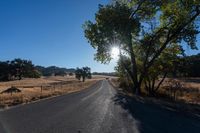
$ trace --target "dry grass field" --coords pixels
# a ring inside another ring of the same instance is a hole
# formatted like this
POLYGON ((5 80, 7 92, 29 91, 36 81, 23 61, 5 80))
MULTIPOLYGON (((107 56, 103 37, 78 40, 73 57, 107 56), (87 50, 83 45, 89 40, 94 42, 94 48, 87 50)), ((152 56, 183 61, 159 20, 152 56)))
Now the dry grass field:
POLYGON ((118 88, 119 86, 119 82, 117 78, 112 78, 110 81, 114 87, 117 87, 120 92, 122 92, 130 97, 132 97, 136 100, 141 101, 144 103, 156 104, 164 108, 178 111, 179 112, 188 112, 188 113, 193 115, 194 116, 200 116, 200 78, 188 78, 170 79, 166 79, 159 91, 160 96, 158 98, 150 97, 146 95, 147 93, 144 94, 144 97, 139 97, 135 96, 131 93, 121 88, 118 88), (172 82, 170 81, 179 82, 180 84, 180 88, 176 88, 175 93, 176 99, 174 99, 174 93, 169 93, 169 90, 166 88, 169 88, 169 82, 172 82))
MULTIPOLYGON (((200 105, 200 78, 182 78, 174 79, 166 78, 159 90, 159 93, 162 95, 167 95, 167 96, 172 98, 175 100, 176 100, 183 101, 187 103, 196 104, 200 105), (170 87, 175 83, 179 83, 179 86, 175 87, 176 88, 170 89, 170 87), (175 99, 174 98, 175 97, 175 99)), ((115 78, 111 80, 111 83, 116 87, 120 86, 118 81, 117 78, 115 78)))
POLYGON ((160 92, 168 93, 168 95, 172 95, 170 96, 175 97, 175 99, 184 101, 190 103, 195 104, 199 104, 200 106, 200 78, 183 78, 171 79, 167 78, 164 82, 160 90, 160 92), (171 90, 170 89, 170 84, 173 85, 173 83, 179 84, 176 86, 171 90))
POLYGON ((65 77, 55 76, 57 77, 51 76, 53 77, 44 77, 37 79, 26 79, 14 81, 4 82, 0 82, 0 93, 5 90, 11 87, 12 86, 16 87, 22 91, 19 93, 6 93, 0 94, 0 108, 6 107, 18 104, 28 103, 37 100, 53 96, 60 95, 77 91, 87 88, 97 82, 98 80, 105 79, 105 77, 103 76, 95 76, 91 79, 86 80, 86 82, 82 82, 77 80, 74 76, 69 76, 65 77))

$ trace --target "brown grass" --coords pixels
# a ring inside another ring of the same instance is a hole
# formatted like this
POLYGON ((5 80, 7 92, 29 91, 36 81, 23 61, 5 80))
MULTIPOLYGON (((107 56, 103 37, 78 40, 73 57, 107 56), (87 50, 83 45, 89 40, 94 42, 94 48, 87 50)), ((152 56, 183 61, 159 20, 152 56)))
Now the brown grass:
POLYGON ((168 93, 169 96, 170 94, 170 85, 168 85, 172 82, 178 82, 180 85, 181 86, 172 91, 174 92, 173 93, 176 95, 176 99, 179 100, 189 103, 196 104, 200 104, 200 78, 179 78, 173 79, 167 78, 164 82, 159 92, 162 93, 168 93))
POLYGON ((92 79, 86 80, 86 82, 82 82, 77 80, 73 77, 61 77, 57 76, 59 77, 45 77, 37 79, 25 79, 17 81, 1 82, 0 83, 0 92, 12 86, 16 86, 18 88, 22 91, 21 93, 5 94, 0 94, 0 108, 5 107, 11 106, 13 105, 27 103, 44 98, 65 94, 82 90, 86 88, 87 88, 95 83, 99 80, 104 79, 103 77, 95 77, 92 79))
MULTIPOLYGON (((176 79, 166 78, 166 79, 163 83, 159 90, 159 94, 161 94, 163 96, 171 97, 173 98, 175 91, 176 98, 175 100, 183 101, 187 103, 197 104, 200 105, 200 78, 182 78, 176 79), (177 88, 171 92, 169 92, 169 84, 174 81, 177 82, 179 82, 181 85, 181 87, 177 88)), ((117 78, 113 78, 109 81, 113 84, 114 87, 119 87, 119 82, 117 78)))
POLYGON ((160 97, 159 99, 157 98, 149 97, 145 95, 143 96, 145 97, 138 97, 129 92, 126 91, 126 90, 119 88, 119 82, 117 78, 113 78, 109 80, 111 81, 110 82, 119 92, 131 97, 144 103, 150 103, 157 104, 164 108, 168 109, 177 110, 175 111, 185 112, 194 116, 200 116, 200 78, 193 78, 175 79, 166 79, 163 85, 160 89, 161 94, 162 93, 166 93, 165 86, 167 85, 167 81, 172 80, 176 80, 180 81, 184 88, 185 89, 180 89, 182 92, 180 96, 180 92, 176 92, 177 94, 177 100, 179 101, 174 102, 174 100, 171 100, 160 97))

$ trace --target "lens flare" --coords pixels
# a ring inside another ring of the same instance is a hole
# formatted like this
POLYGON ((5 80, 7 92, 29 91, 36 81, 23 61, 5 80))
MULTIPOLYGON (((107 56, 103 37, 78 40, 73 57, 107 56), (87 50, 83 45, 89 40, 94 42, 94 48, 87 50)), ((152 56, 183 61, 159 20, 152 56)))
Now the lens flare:
POLYGON ((115 47, 113 47, 111 51, 111 57, 114 59, 118 59, 120 53, 119 48, 115 47))

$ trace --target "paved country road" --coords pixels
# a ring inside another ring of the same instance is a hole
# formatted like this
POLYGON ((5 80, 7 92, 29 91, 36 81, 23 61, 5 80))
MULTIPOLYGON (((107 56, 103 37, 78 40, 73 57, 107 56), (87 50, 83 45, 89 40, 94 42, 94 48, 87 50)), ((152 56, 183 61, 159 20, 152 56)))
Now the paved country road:
POLYGON ((109 82, 105 80, 101 81, 89 88, 80 92, 74 93, 69 94, 57 97, 26 105, 16 107, 6 110, 0 112, 0 133, 174 133, 200 133, 200 119, 197 117, 190 117, 181 113, 163 108, 157 105, 150 104, 135 100, 124 96, 116 92, 109 83, 109 82))

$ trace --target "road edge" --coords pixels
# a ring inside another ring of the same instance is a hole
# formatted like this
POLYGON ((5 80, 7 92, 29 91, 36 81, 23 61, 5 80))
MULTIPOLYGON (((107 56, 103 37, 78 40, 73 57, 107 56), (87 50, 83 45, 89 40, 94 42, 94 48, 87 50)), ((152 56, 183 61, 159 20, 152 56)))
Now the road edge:
POLYGON ((46 97, 39 99, 31 101, 27 103, 22 103, 15 105, 10 106, 2 108, 0 108, 0 112, 1 112, 15 108, 23 106, 32 104, 40 102, 47 100, 48 100, 59 97, 69 95, 77 94, 83 92, 81 91, 85 91, 89 89, 90 89, 97 84, 103 80, 98 80, 98 81, 88 87, 84 88, 86 89, 78 90, 73 92, 65 93, 57 95, 53 95, 48 97, 46 97))

